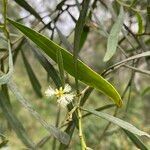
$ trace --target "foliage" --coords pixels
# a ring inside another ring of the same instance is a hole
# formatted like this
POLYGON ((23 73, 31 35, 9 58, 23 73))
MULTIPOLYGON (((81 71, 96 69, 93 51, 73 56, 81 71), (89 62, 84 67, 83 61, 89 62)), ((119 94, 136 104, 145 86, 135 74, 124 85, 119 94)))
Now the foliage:
POLYGON ((86 150, 91 149, 133 149, 136 147, 143 150, 148 150, 150 146, 148 141, 150 137, 148 124, 150 123, 149 116, 149 86, 148 82, 150 77, 150 53, 149 49, 150 43, 150 28, 149 12, 150 4, 148 0, 140 1, 135 0, 129 1, 117 0, 107 3, 105 1, 91 0, 62 0, 58 2, 53 1, 54 5, 50 5, 48 1, 44 0, 39 2, 30 0, 17 0, 11 1, 4 0, 0 2, 0 7, 2 11, 0 15, 1 20, 0 23, 0 85, 0 122, 0 148, 7 147, 18 149, 24 147, 32 149, 78 149, 86 150), (48 93, 55 96, 48 98, 43 94, 48 85, 50 85, 48 93), (66 108, 56 104, 58 100, 68 104, 66 108), (69 98, 69 93, 73 89, 73 100, 69 98), (67 26, 67 35, 64 31, 67 26), (65 89, 67 84, 69 84, 68 89, 65 89), (99 122, 99 118, 105 119, 99 122), (38 6, 42 2, 42 7, 38 6), (52 87, 57 88, 54 91, 52 87))

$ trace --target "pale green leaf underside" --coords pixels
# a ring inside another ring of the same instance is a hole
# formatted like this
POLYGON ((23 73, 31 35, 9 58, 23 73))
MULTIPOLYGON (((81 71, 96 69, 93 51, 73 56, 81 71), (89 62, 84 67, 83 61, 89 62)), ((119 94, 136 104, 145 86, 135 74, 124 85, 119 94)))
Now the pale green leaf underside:
POLYGON ((119 16, 118 16, 117 20, 113 26, 108 37, 107 46, 107 50, 105 54, 104 59, 105 62, 111 59, 111 58, 115 53, 117 48, 119 36, 119 34, 121 30, 123 24, 124 12, 122 7, 121 7, 119 16))
POLYGON ((147 133, 136 128, 136 127, 129 123, 120 119, 110 115, 106 113, 95 111, 96 110, 82 108, 83 110, 91 113, 97 116, 107 120, 119 126, 124 129, 129 131, 134 134, 141 136, 144 136, 142 135, 149 137, 150 139, 150 135, 147 133))

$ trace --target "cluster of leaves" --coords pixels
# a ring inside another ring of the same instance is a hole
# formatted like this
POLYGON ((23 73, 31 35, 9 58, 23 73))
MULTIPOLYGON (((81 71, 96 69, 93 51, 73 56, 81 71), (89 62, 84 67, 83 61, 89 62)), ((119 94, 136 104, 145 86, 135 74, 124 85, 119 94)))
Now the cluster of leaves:
MULTIPOLYGON (((123 131, 131 140, 135 145, 137 147, 144 150, 148 149, 137 136, 145 136, 150 137, 149 134, 138 129, 136 127, 125 121, 116 117, 118 109, 123 105, 122 102, 127 91, 131 89, 131 84, 136 72, 140 72, 149 76, 150 74, 149 70, 138 69, 138 63, 140 58, 144 57, 147 64, 149 64, 150 51, 148 49, 149 40, 143 35, 149 35, 150 5, 147 3, 147 10, 140 10, 136 9, 137 0, 133 0, 130 4, 117 0, 108 6, 102 1, 99 2, 103 5, 107 11, 111 12, 114 16, 113 18, 115 22, 111 27, 110 34, 105 27, 97 17, 94 11, 98 6, 98 0, 92 1, 88 0, 84 0, 80 3, 76 0, 73 4, 69 4, 67 0, 63 0, 57 4, 55 10, 48 15, 51 21, 46 24, 38 12, 25 0, 14 0, 18 5, 27 11, 36 18, 37 25, 40 24, 37 32, 32 26, 30 28, 19 22, 25 18, 14 20, 7 18, 7 7, 8 3, 7 0, 3 0, 3 20, 0 27, 2 32, 2 37, 7 43, 5 47, 0 49, 2 54, 0 58, 1 64, 1 70, 0 83, 1 87, 0 92, 0 107, 6 120, 18 137, 26 147, 33 149, 37 149, 46 143, 49 136, 41 140, 39 143, 35 144, 28 135, 26 130, 23 125, 16 116, 13 110, 13 105, 11 105, 11 99, 9 95, 9 89, 15 96, 17 101, 32 114, 41 125, 47 130, 50 135, 52 135, 61 143, 59 149, 66 149, 71 141, 73 140, 73 134, 76 128, 79 133, 79 139, 81 142, 81 150, 90 149, 83 135, 82 126, 82 118, 87 117, 92 114, 110 122, 103 131, 102 138, 111 123, 115 124, 120 127, 123 131), (68 105, 67 113, 72 116, 72 120, 65 124, 66 128, 63 132, 58 125, 54 126, 47 123, 22 94, 12 79, 14 72, 14 64, 17 63, 16 59, 19 53, 21 53, 23 61, 33 89, 38 97, 43 97, 41 90, 41 85, 23 49, 23 45, 27 45, 33 52, 43 68, 47 71, 48 76, 52 79, 57 88, 64 86, 66 79, 65 74, 69 74, 75 78, 76 99, 72 103, 68 105), (79 59, 79 54, 84 46, 91 29, 94 29, 107 38, 107 50, 104 57, 104 62, 109 61, 115 55, 119 54, 117 47, 126 58, 110 66, 107 67, 101 75, 97 73, 86 65, 86 64, 79 59), (116 90, 111 83, 104 79, 107 75, 120 68, 121 67, 126 67, 132 70, 131 78, 122 96, 116 90), (96 89, 101 92, 114 102, 114 104, 104 106, 97 109, 93 109, 85 108, 85 103, 94 89, 96 89), (56 25, 60 16, 65 12, 69 12, 68 13, 75 24, 75 28, 73 29, 74 35, 74 40, 72 45, 67 38, 56 25), (137 16, 138 28, 138 32, 134 33, 125 23, 125 13, 137 16), (19 32, 14 42, 12 30, 8 29, 8 24, 14 27, 23 33, 20 38, 19 32), (70 13, 69 8, 76 7, 79 12, 78 20, 70 13), (108 114, 100 111, 111 108, 112 107, 116 107, 114 116, 108 114), (64 48, 54 42, 54 37, 56 31, 61 42, 66 48, 64 48), (40 32, 46 29, 51 30, 51 37, 50 39, 40 32), (129 43, 132 48, 125 50, 122 45, 124 41, 129 43), (87 87, 81 92, 79 88, 79 81, 83 82, 87 87), (57 71, 53 64, 48 60, 51 59, 58 64, 59 71, 57 71), (142 14, 146 15, 147 20, 143 23, 142 14), (29 43, 29 40, 40 48, 39 49, 29 43), (130 39, 135 40, 136 45, 133 45, 130 39), (58 13, 52 20, 53 13, 58 13), (119 41, 120 34, 121 33, 122 39, 119 41), (131 63, 132 61, 132 65, 126 65, 131 63), (83 116, 83 112, 87 112, 83 116)), ((2 133, 0 133, 2 140, 0 147, 2 147, 6 145, 8 141, 2 133)), ((54 140, 53 150, 54 149, 56 141, 54 140)), ((138 4, 142 8, 142 4, 138 4)))

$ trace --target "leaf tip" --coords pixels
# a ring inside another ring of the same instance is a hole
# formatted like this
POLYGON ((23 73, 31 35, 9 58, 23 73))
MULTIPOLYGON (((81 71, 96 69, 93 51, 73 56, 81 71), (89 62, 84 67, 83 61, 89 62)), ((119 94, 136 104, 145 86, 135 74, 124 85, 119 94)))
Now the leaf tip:
POLYGON ((106 62, 110 60, 112 58, 115 53, 115 50, 113 53, 112 51, 107 45, 107 50, 103 59, 104 62, 106 62), (110 52, 111 52, 111 53, 110 54, 110 52))
POLYGON ((120 99, 117 104, 117 105, 119 108, 122 107, 123 103, 122 99, 120 99))
POLYGON ((104 63, 105 62, 109 61, 111 57, 107 57, 106 54, 103 59, 104 63))

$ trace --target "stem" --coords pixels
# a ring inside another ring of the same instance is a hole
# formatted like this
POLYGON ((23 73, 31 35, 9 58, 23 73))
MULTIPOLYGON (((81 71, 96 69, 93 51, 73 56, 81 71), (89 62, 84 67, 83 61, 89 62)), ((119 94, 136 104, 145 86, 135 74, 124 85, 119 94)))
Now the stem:
POLYGON ((79 136, 81 144, 81 148, 82 150, 86 150, 86 144, 83 136, 82 125, 82 117, 81 112, 79 107, 77 110, 78 111, 78 115, 79 127, 79 136))

